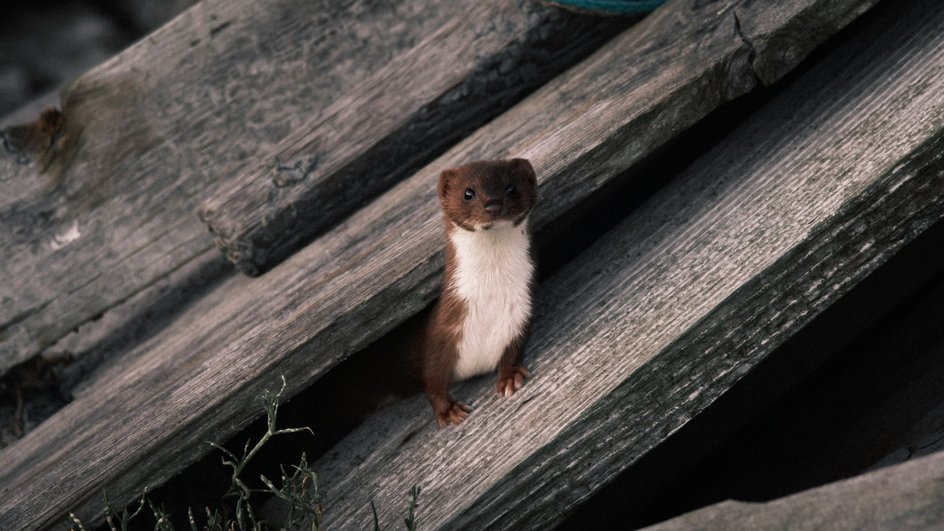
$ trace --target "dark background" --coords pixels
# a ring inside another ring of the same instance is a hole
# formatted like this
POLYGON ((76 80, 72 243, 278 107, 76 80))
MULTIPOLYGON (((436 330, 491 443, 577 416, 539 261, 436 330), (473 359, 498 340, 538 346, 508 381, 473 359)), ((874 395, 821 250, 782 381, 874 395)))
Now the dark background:
POLYGON ((36 98, 55 91, 89 69, 106 60, 196 2, 191 0, 8 0, 4 4, 0 18, 0 118, 36 98))

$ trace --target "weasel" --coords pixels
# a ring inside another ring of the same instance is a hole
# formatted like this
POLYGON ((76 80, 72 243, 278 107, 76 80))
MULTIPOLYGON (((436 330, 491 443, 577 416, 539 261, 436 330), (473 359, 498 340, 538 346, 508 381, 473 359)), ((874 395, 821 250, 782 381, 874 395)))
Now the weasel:
POLYGON ((438 185, 438 195, 445 223, 446 247, 442 293, 427 320, 418 354, 420 379, 440 427, 460 423, 469 415, 470 407, 452 398, 448 391, 451 382, 498 370, 497 393, 509 397, 522 387, 529 373, 521 363, 530 327, 534 270, 530 249, 529 215, 537 200, 536 173, 528 160, 520 159, 474 162, 441 172, 438 185))

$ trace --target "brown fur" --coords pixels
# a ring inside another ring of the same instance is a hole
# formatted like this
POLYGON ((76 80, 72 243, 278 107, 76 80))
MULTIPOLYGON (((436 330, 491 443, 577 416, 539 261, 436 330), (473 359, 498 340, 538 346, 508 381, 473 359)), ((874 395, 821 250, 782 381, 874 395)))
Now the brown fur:
POLYGON ((7 150, 23 157, 37 156, 41 157, 49 157, 51 152, 55 149, 57 140, 62 136, 65 125, 65 117, 60 111, 54 108, 50 108, 43 111, 38 119, 31 123, 9 127, 2 131, 2 139, 7 150))
MULTIPOLYGON (((530 163, 524 159, 481 161, 443 171, 439 180, 438 191, 446 229, 447 240, 442 294, 428 318, 417 353, 419 357, 417 363, 423 388, 430 401, 439 425, 458 424, 467 417, 470 409, 450 396, 449 390, 458 356, 462 325, 467 309, 452 287, 457 264, 456 250, 448 235, 455 230, 475 230, 476 226, 488 227, 497 220, 511 220, 516 226, 525 220, 537 201, 537 185, 535 173, 530 163), (465 198, 466 189, 473 189, 475 195, 471 201, 465 198)), ((528 334, 527 325, 513 342, 507 346, 498 365, 499 377, 496 388, 499 394, 509 396, 521 387, 528 373, 521 363, 528 334)))

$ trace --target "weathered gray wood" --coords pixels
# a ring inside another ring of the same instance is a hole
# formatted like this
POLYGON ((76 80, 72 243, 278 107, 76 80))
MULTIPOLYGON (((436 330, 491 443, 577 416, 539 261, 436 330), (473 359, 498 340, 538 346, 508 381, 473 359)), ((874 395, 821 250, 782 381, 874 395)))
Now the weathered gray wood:
MULTIPOLYGON (((259 279, 233 277, 185 312, 168 328, 113 365, 83 394, 37 429, 0 453, 0 528, 50 526, 69 508, 90 522, 101 515, 101 491, 106 488, 114 504, 127 502, 146 485, 159 484, 210 449, 202 441, 226 439, 258 414, 255 398, 263 388, 276 387, 280 373, 290 376, 288 393, 294 394, 347 355, 363 347, 426 305, 437 293, 441 268, 441 220, 433 188, 440 169, 473 159, 515 155, 529 157, 537 168, 542 188, 542 204, 533 221, 538 230, 570 210, 595 191, 618 180, 624 171, 725 101, 755 86, 747 46, 736 34, 733 9, 756 9, 778 14, 787 25, 791 14, 763 3, 733 0, 711 3, 674 1, 600 50, 596 54, 481 129, 422 170, 259 279)), ((814 46, 802 26, 796 28, 796 46, 814 46)), ((848 1, 847 20, 864 9, 861 2, 848 1)))
POLYGON ((355 0, 338 1, 278 0, 270 2, 206 0, 107 63, 83 76, 61 92, 65 129, 50 152, 0 157, 0 279, 0 369, 0 373, 54 343, 66 333, 135 295, 212 248, 212 240, 195 214, 198 203, 219 181, 277 146, 280 140, 340 96, 363 84, 374 71, 482 4, 471 0, 444 3, 355 0))
MULTIPOLYGON (((683 487, 677 473, 666 473, 666 482, 650 489, 633 479, 643 467, 631 467, 617 482, 629 490, 607 488, 603 491, 621 490, 635 500, 622 514, 637 522, 646 505, 672 503, 671 497, 680 486, 687 491, 680 503, 689 510, 723 501, 724 497, 745 500, 770 500, 864 473, 869 467, 886 466, 944 449, 944 395, 939 390, 944 377, 944 328, 940 327, 944 313, 944 285, 941 281, 944 223, 938 223, 890 261, 824 315, 789 342, 785 349, 798 355, 784 359, 782 348, 762 365, 762 370, 737 386, 739 392, 722 400, 730 406, 723 421, 740 427, 718 432, 714 421, 710 430, 726 440, 718 446, 707 439, 693 439, 687 425, 685 439, 698 447, 691 460, 656 460, 699 480, 683 487), (760 399, 755 409, 754 396, 778 396, 782 381, 798 382, 797 372, 811 376, 771 407, 769 401, 760 399), (744 387, 752 388, 750 405, 731 400, 736 396, 745 397, 744 387), (859 326, 863 314, 884 317, 859 326), (824 366, 811 375, 801 367, 813 367, 828 359, 824 366), (763 418, 752 419, 754 413, 764 410, 763 418), (750 421, 749 436, 745 436, 744 423, 750 421), (820 337, 810 342, 810 334, 820 337)), ((593 500, 567 519, 578 522, 598 500, 593 500)), ((710 419, 719 420, 719 407, 710 407, 710 419)), ((898 10, 887 4, 876 8, 888 14, 898 10)), ((697 425, 706 426, 706 417, 697 420, 697 425)))
POLYGON ((766 503, 751 503, 727 501, 686 514, 645 529, 654 530, 725 529, 779 530, 785 529, 798 530, 830 529, 845 530, 884 530, 891 529, 928 530, 944 528, 944 451, 919 459, 806 491, 766 503))
POLYGON ((628 24, 622 19, 580 18, 533 2, 482 2, 459 19, 446 24, 405 54, 400 55, 289 135, 271 155, 229 181, 201 207, 200 214, 229 260, 251 276, 273 265, 395 183, 410 175, 433 157, 497 115, 515 101, 536 88, 617 33, 617 29, 628 24))
POLYGON ((901 9, 895 25, 880 19, 802 78, 539 290, 530 360, 533 378, 512 400, 494 396, 492 377, 462 386, 456 397, 474 405, 473 414, 457 429, 437 430, 422 396, 374 416, 314 465, 325 492, 325 526, 342 529, 361 527, 370 522, 370 500, 381 510, 382 525, 395 525, 406 491, 417 482, 423 489, 418 519, 427 529, 543 529, 558 523, 563 515, 702 411, 790 336, 944 214, 944 6, 929 0, 901 9))

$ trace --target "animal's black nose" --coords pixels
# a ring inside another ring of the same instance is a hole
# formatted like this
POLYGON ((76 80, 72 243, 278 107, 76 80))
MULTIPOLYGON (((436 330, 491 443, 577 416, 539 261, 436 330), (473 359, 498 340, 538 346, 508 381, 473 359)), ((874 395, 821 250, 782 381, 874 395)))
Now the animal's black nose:
POLYGON ((501 202, 496 200, 486 202, 485 208, 488 212, 488 213, 493 215, 498 214, 501 210, 501 202))

